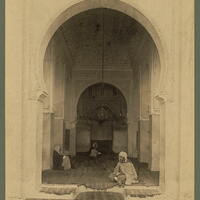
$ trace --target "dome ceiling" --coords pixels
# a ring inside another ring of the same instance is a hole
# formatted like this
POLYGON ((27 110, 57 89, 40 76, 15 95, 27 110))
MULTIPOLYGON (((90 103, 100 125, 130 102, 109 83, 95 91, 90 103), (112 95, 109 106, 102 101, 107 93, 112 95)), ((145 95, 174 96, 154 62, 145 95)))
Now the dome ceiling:
POLYGON ((93 9, 79 14, 73 17, 69 20, 64 23, 58 30, 62 36, 65 42, 66 50, 69 54, 73 62, 73 69, 100 69, 102 62, 102 49, 104 52, 104 63, 105 69, 130 69, 134 66, 138 59, 143 59, 142 55, 149 51, 149 43, 153 43, 150 37, 144 28, 138 23, 134 20, 128 16, 120 12, 108 9, 93 9))

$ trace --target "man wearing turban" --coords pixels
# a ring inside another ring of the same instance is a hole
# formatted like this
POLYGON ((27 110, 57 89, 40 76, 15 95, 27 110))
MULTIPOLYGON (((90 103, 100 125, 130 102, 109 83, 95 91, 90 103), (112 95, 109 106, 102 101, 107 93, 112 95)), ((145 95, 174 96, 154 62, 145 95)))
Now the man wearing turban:
POLYGON ((138 177, 134 166, 132 162, 128 161, 127 157, 127 153, 125 152, 120 152, 119 155, 119 161, 115 168, 113 173, 110 176, 111 179, 115 181, 120 185, 131 185, 135 183, 138 183, 138 177))

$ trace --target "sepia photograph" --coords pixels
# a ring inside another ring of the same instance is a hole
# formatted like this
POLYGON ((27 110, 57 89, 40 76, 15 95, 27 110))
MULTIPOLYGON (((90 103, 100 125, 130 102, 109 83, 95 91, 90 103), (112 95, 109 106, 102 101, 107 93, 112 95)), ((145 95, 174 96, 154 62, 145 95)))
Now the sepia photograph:
POLYGON ((5 5, 5 45, 6 49, 5 66, 5 98, 6 182, 6 200, 164 200, 194 200, 194 57, 194 1, 182 0, 82 0, 6 0, 5 5))

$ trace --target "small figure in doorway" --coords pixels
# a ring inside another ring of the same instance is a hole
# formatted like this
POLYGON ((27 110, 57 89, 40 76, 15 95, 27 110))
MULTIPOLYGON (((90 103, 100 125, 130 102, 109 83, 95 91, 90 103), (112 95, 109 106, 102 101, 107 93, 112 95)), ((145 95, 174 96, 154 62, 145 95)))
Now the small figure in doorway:
POLYGON ((61 147, 60 145, 56 145, 53 152, 53 169, 58 170, 62 170, 62 168, 63 156, 61 151, 61 147))
POLYGON ((99 155, 101 155, 101 152, 98 151, 98 145, 95 141, 95 144, 94 142, 90 150, 90 157, 93 158, 98 158, 99 155))
POLYGON ((128 160, 126 152, 120 152, 119 155, 119 161, 115 168, 113 173, 108 177, 110 177, 112 181, 116 181, 120 186, 127 185, 131 185, 135 183, 138 183, 138 177, 134 166, 132 162, 128 160))

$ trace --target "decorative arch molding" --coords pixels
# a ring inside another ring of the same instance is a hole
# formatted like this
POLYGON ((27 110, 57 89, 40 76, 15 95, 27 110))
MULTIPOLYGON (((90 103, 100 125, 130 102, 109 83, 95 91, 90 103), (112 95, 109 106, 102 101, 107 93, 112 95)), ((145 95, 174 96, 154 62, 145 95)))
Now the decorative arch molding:
POLYGON ((167 76, 166 77, 167 71, 166 64, 165 62, 167 54, 167 50, 166 46, 160 38, 162 34, 159 30, 154 21, 150 18, 148 14, 137 5, 131 2, 131 3, 124 0, 121 1, 117 0, 74 0, 67 3, 66 2, 66 6, 59 10, 55 15, 55 16, 50 19, 49 22, 45 28, 40 31, 42 36, 39 40, 39 43, 35 50, 36 50, 35 57, 36 64, 34 67, 37 72, 34 73, 34 80, 38 80, 39 86, 36 87, 44 88, 41 90, 46 90, 43 74, 43 63, 45 52, 50 40, 55 32, 59 27, 61 25, 67 20, 81 12, 86 11, 90 9, 101 8, 106 8, 118 11, 128 15, 133 18, 141 24, 147 31, 151 36, 158 50, 159 57, 160 61, 161 70, 160 77, 159 90, 158 88, 159 93, 163 93, 166 88, 165 87, 167 76))
POLYGON ((44 102, 44 100, 48 95, 47 91, 45 90, 37 89, 39 90, 32 91, 29 99, 32 100, 38 101, 42 103, 44 102))
MULTIPOLYGON (((85 85, 80 89, 78 94, 75 100, 75 108, 77 107, 79 100, 84 91, 88 89, 86 88, 90 88, 89 87, 97 84, 101 82, 97 81, 93 81, 89 83, 88 83, 85 85)), ((120 84, 114 83, 113 82, 105 81, 104 83, 112 86, 118 89, 121 93, 125 100, 127 104, 127 109, 128 107, 128 97, 124 92, 122 88, 121 89, 120 84)))
POLYGON ((161 93, 163 94, 159 94, 154 97, 160 104, 162 104, 166 103, 167 99, 168 101, 167 94, 161 93))
MULTIPOLYGON (((123 107, 124 115, 127 120, 127 114, 128 104, 126 99, 122 91, 124 90, 121 90, 117 87, 114 85, 107 82, 105 82, 103 83, 105 87, 110 87, 108 88, 112 89, 110 88, 115 89, 118 91, 118 102, 121 98, 121 104, 123 107)), ((98 109, 103 107, 106 111, 107 111, 116 119, 117 119, 116 115, 117 116, 112 107, 109 103, 104 101, 102 105, 102 102, 97 102, 94 108, 92 108, 88 114, 95 118, 94 116, 95 114, 93 113, 97 113, 98 109)), ((76 114, 77 116, 78 114, 78 110, 80 109, 79 105, 80 106, 81 101, 85 94, 85 92, 86 92, 92 88, 96 88, 95 86, 102 88, 101 87, 102 82, 96 82, 95 84, 91 84, 87 87, 82 88, 78 97, 77 98, 77 103, 75 107, 73 108, 76 110, 76 114)), ((78 117, 76 116, 76 120, 78 117)), ((89 99, 88 100, 89 102, 89 99)))
MULTIPOLYGON (((125 0, 91 0, 74 0, 65 4, 67 5, 57 12, 56 16, 50 19, 49 24, 45 28, 40 30, 41 33, 36 48, 33 48, 34 50, 33 62, 31 65, 30 73, 32 73, 32 77, 33 85, 32 83, 33 92, 30 96, 39 101, 42 101, 48 95, 45 89, 45 84, 43 74, 43 63, 45 52, 51 38, 61 24, 65 21, 69 19, 73 16, 79 13, 90 9, 99 8, 106 8, 116 10, 124 13, 128 15, 138 21, 147 31, 151 36, 158 50, 160 62, 161 72, 161 76, 159 84, 158 94, 159 98, 158 98, 160 102, 165 102, 166 98, 159 94, 166 94, 164 85, 165 86, 167 70, 165 63, 166 56, 167 54, 165 46, 161 43, 160 36, 162 35, 159 31, 155 29, 156 25, 150 20, 145 16, 149 16, 145 12, 141 11, 139 7, 131 3, 125 2, 125 0)), ((75 100, 75 106, 77 106, 78 100, 85 89, 91 85, 91 81, 88 85, 83 87, 77 96, 75 100)), ((123 93, 123 89, 115 83, 111 83, 107 83, 113 85, 121 91, 125 98, 127 103, 129 102, 128 97, 123 93)), ((75 129, 76 121, 72 121, 71 124, 71 128, 75 129)), ((38 126, 38 130, 42 129, 42 125, 41 122, 38 126)), ((36 175, 37 173, 38 177, 41 169, 37 169, 36 175)), ((37 184, 42 184, 39 179, 37 184)), ((94 81, 93 85, 94 84, 99 82, 94 81)), ((164 184, 164 181, 161 181, 161 184, 164 184)), ((42 156, 39 154, 38 159, 42 156)), ((166 133, 163 130, 163 135, 166 133)), ((164 174, 164 168, 162 172, 164 174)), ((130 125, 129 127, 131 133, 130 125)), ((42 108, 40 111, 42 112, 42 108)))

